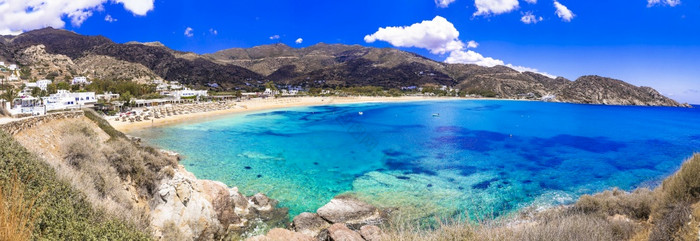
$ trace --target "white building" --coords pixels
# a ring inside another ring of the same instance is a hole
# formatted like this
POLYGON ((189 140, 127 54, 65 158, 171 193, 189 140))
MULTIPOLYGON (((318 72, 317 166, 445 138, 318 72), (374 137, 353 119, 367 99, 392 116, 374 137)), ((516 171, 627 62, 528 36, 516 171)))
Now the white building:
POLYGON ((37 98, 29 96, 23 96, 25 97, 15 98, 12 103, 7 102, 5 108, 13 115, 42 115, 46 113, 45 107, 41 104, 41 100, 37 98))
POLYGON ((14 74, 13 72, 8 78, 8 81, 19 81, 19 76, 14 74))
POLYGON ((208 96, 208 92, 205 90, 194 90, 186 88, 182 90, 168 91, 161 92, 161 95, 167 96, 171 96, 173 98, 178 100, 181 99, 187 99, 191 98, 204 97, 208 96))
POLYGON ((0 62, 0 66, 5 67, 5 63, 4 62, 0 62))
POLYGON ((120 98, 120 94, 113 93, 109 92, 105 92, 105 93, 96 95, 96 99, 100 100, 101 99, 109 102, 110 101, 114 99, 116 99, 115 100, 120 98))
POLYGON ((73 109, 85 107, 89 107, 96 103, 97 101, 96 97, 94 92, 81 92, 73 93, 66 90, 58 90, 58 92, 47 97, 42 98, 47 110, 58 110, 73 109))
POLYGON ((19 68, 17 66, 16 64, 12 64, 8 66, 8 69, 11 71, 13 71, 19 68))
POLYGON ((36 86, 42 90, 47 91, 47 87, 52 83, 52 81, 47 79, 44 79, 36 81, 36 86))
POLYGON ((269 96, 273 96, 279 94, 280 92, 276 90, 271 90, 273 89, 266 88, 264 92, 263 91, 263 95, 269 96))
POLYGON ((89 82, 86 77, 80 76, 76 77, 75 76, 71 82, 72 85, 89 84, 90 84, 90 80, 89 82))

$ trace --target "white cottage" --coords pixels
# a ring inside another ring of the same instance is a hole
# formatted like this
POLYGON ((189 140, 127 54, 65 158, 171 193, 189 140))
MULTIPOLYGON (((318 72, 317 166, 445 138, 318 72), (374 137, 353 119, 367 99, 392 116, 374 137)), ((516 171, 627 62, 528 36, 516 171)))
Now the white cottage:
POLYGON ((47 108, 47 110, 56 110, 75 109, 85 107, 89 107, 96 103, 97 101, 96 97, 94 92, 81 92, 73 93, 67 90, 58 90, 58 92, 47 97, 42 97, 43 101, 47 108))

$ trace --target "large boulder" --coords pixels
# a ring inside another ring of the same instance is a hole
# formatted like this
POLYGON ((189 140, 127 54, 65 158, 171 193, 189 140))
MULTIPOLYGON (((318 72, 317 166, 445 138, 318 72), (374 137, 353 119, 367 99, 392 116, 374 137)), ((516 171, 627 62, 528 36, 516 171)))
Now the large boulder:
POLYGON ((365 225, 361 227, 359 231, 361 235, 365 240, 370 241, 377 241, 381 240, 381 229, 378 227, 374 225, 365 225))
POLYGON ((383 222, 385 214, 375 207, 369 204, 349 196, 337 196, 328 203, 317 210, 318 215, 332 223, 344 223, 355 227, 356 229, 365 224, 379 224, 383 222))
POLYGON ((211 239, 215 238, 215 234, 222 232, 222 226, 217 217, 216 211, 213 205, 201 191, 201 187, 194 177, 190 173, 182 172, 176 172, 172 178, 162 183, 151 201, 151 218, 150 222, 156 238, 162 238, 165 232, 175 232, 179 233, 182 239, 191 240, 198 238, 211 239))
POLYGON ((345 224, 339 223, 337 223, 332 225, 327 229, 328 235, 331 241, 365 241, 360 234, 354 231, 349 229, 345 224))
POLYGON ((260 235, 256 236, 246 239, 246 241, 313 241, 315 240, 311 237, 301 233, 295 232, 286 229, 276 228, 271 230, 265 235, 260 235))
POLYGON ((312 237, 317 237, 322 230, 327 228, 332 225, 322 218, 317 214, 313 213, 305 212, 294 217, 292 225, 295 231, 308 235, 312 237))

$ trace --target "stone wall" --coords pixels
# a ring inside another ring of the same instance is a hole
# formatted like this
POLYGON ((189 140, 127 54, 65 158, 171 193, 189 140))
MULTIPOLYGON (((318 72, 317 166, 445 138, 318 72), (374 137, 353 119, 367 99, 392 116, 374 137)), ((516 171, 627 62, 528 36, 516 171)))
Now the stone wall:
POLYGON ((61 112, 55 113, 39 116, 33 117, 29 117, 24 119, 20 119, 6 124, 0 125, 0 129, 12 135, 14 135, 24 130, 29 129, 42 124, 48 122, 55 120, 65 119, 72 118, 79 118, 83 116, 83 111, 71 111, 69 112, 61 112))

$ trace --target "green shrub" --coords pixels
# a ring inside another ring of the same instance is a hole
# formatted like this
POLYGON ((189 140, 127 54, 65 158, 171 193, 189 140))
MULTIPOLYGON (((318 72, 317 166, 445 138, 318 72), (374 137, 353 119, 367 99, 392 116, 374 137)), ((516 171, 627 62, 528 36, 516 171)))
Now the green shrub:
POLYGON ((124 134, 115 129, 103 118, 96 112, 93 110, 89 109, 85 109, 83 110, 85 117, 86 117, 97 124, 99 128, 100 128, 111 137, 114 138, 128 138, 124 134))

